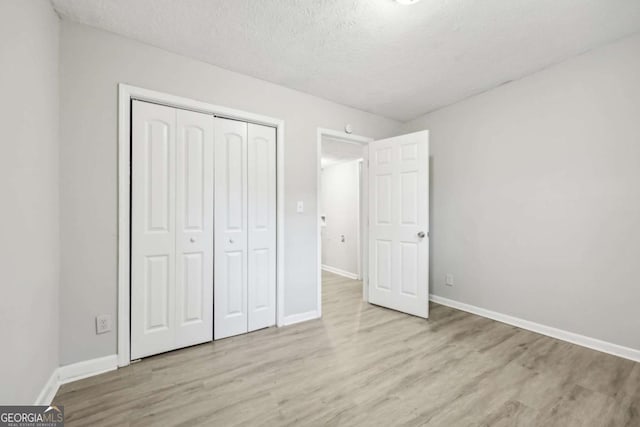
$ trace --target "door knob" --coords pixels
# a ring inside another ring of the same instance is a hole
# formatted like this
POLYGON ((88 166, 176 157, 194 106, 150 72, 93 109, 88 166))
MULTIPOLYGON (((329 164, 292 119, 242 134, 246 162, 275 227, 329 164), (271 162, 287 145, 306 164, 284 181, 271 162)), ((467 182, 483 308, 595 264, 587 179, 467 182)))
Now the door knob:
POLYGON ((422 239, 423 238, 426 236, 425 232, 421 231, 417 233, 417 236, 422 239))
POLYGON ((193 243, 195 243, 196 239, 195 241, 195 238, 191 237, 193 238, 190 238, 190 242, 193 243))

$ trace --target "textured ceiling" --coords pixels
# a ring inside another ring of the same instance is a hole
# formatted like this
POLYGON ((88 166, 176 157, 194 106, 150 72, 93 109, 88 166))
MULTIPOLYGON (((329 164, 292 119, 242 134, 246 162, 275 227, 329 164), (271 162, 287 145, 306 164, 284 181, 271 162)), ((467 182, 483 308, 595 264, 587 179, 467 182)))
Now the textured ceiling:
POLYGON ((404 121, 530 73, 594 47, 640 30, 640 0, 424 0, 408 7, 389 0, 52 0, 57 12, 65 18, 101 28, 228 69, 256 77, 364 110, 404 121))

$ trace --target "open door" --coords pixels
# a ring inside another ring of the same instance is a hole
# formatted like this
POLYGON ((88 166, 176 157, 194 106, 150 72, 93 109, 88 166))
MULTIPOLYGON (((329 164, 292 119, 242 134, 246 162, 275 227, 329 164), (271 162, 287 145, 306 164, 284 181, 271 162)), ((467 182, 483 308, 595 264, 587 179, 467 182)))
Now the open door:
POLYGON ((369 146, 369 204, 370 208, 369 259, 369 302, 378 305, 428 319, 429 231, 429 135, 428 130, 414 133, 372 142, 369 146))

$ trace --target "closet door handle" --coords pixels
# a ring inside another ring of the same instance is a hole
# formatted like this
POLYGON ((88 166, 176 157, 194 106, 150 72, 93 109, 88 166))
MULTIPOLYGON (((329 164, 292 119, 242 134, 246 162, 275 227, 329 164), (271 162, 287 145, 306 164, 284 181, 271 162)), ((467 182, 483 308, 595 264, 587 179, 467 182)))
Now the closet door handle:
POLYGON ((421 231, 417 233, 417 236, 422 239, 423 238, 426 236, 424 231, 421 231))

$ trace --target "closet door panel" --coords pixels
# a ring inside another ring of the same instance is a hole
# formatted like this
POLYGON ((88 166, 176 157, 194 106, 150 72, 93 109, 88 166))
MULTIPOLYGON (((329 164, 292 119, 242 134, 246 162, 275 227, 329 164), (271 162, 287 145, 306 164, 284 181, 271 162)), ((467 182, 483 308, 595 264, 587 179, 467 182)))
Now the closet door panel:
POLYGON ((276 162, 276 129, 271 127, 253 124, 248 124, 248 330, 250 331, 275 325, 276 321, 276 162))
POLYGON ((248 319, 247 312, 247 190, 247 123, 227 119, 215 118, 215 243, 214 338, 218 339, 247 332, 248 319))
POLYGON ((176 312, 177 328, 175 342, 176 348, 188 346, 213 340, 213 253, 214 151, 214 116, 183 110, 177 110, 176 183, 176 312))
POLYGON ((176 328, 175 309, 175 265, 176 261, 175 240, 175 152, 176 148, 175 127, 176 111, 172 108, 133 100, 132 107, 132 164, 131 187, 132 196, 131 211, 131 358, 135 359, 173 349, 176 328))

